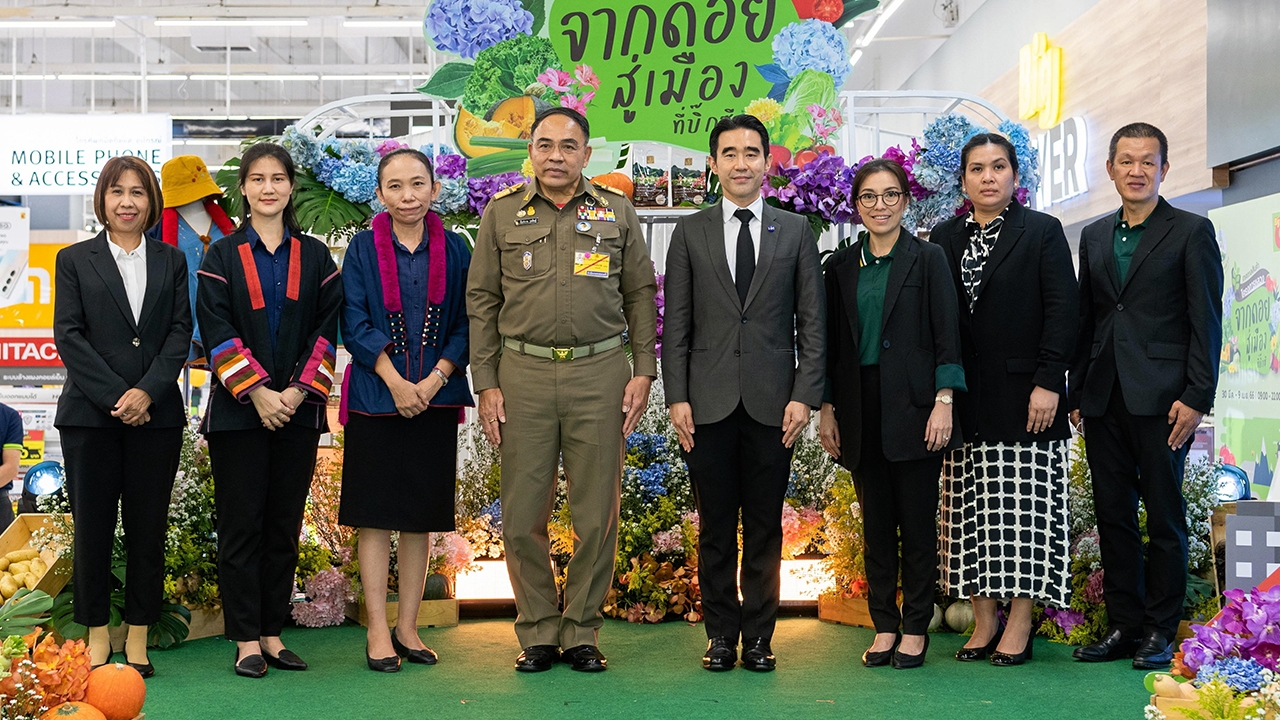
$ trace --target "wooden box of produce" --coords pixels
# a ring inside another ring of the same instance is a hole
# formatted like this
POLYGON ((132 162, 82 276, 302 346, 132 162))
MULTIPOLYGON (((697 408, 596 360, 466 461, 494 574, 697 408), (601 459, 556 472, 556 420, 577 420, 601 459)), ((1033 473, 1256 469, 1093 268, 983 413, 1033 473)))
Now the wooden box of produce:
POLYGON ((37 551, 32 548, 31 541, 32 534, 39 529, 53 530, 52 516, 48 514, 21 514, 0 536, 0 594, 6 600, 23 587, 42 591, 55 598, 70 579, 72 566, 69 556, 61 556, 51 550, 37 551))
MULTIPOLYGON (((458 601, 454 599, 441 599, 439 600, 423 600, 420 605, 417 620, 417 628, 433 627, 450 627, 459 625, 458 601)), ((346 616, 363 626, 368 627, 368 619, 367 608, 363 602, 348 603, 346 607, 346 616)), ((386 608, 388 626, 394 628, 398 620, 398 595, 389 593, 386 608)))
POLYGON ((874 628, 869 612, 866 598, 847 598, 828 593, 819 596, 818 609, 819 619, 826 622, 859 627, 874 628))

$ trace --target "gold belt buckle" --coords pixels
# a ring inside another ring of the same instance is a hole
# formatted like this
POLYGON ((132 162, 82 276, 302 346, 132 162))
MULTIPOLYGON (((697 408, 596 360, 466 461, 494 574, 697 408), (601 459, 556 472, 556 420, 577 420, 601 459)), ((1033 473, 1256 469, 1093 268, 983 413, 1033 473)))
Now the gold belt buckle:
POLYGON ((551 347, 553 359, 558 362, 567 361, 572 361, 574 358, 574 347, 560 348, 551 347))

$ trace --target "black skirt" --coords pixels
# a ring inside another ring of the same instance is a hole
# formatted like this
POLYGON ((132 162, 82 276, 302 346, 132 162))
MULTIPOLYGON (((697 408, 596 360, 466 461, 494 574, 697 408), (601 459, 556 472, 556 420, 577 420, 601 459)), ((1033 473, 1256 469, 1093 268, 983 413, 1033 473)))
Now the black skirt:
POLYGON ((421 533, 455 530, 455 503, 458 409, 432 407, 412 418, 351 414, 345 429, 343 473, 339 518, 341 525, 421 533))

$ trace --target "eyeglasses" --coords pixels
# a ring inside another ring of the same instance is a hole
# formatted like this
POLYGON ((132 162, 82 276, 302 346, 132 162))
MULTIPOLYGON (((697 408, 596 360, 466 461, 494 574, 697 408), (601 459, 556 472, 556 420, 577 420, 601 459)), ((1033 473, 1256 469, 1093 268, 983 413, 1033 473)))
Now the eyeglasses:
POLYGON ((879 194, 868 192, 863 193, 858 196, 858 202, 863 208, 871 209, 875 207, 877 203, 877 199, 883 199, 885 206, 890 207, 896 206, 903 196, 903 192, 896 190, 888 190, 883 193, 879 194))

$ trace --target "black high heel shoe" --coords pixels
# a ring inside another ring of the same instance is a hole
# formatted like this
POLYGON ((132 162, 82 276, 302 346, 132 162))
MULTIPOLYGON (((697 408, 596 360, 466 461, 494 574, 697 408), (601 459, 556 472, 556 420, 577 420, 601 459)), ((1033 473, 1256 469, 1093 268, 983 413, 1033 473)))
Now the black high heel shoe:
POLYGON ((862 661, 865 667, 879 667, 889 665, 891 661, 897 646, 901 640, 901 633, 895 631, 895 638, 893 644, 888 650, 882 651, 873 651, 869 649, 865 651, 862 656, 862 661))
POLYGON ((399 642, 395 629, 392 629, 391 635, 391 639, 393 647, 398 656, 407 659, 411 663, 430 665, 435 665, 438 661, 438 657, 436 653, 429 648, 420 649, 412 649, 399 642))
POLYGON ((920 653, 915 655, 906 655, 895 649, 892 659, 892 664, 895 669, 911 669, 921 667, 924 663, 925 658, 929 645, 930 637, 926 632, 925 637, 924 646, 920 653))
POLYGON ((366 658, 369 669, 374 671, 388 673, 400 672, 400 657, 396 655, 384 658, 374 658, 368 655, 368 645, 366 645, 366 658))
POLYGON ((991 654, 990 663, 994 666, 1000 666, 1004 667, 1020 665, 1032 659, 1033 647, 1033 642, 1036 631, 1034 624, 1033 624, 1023 650, 1016 654, 1010 654, 996 651, 991 654))
POLYGON ((997 647, 1003 636, 1003 627, 1000 627, 990 641, 984 646, 972 648, 964 647, 957 651, 955 656, 957 661, 964 662, 971 662, 984 660, 991 654, 995 652, 997 647))

